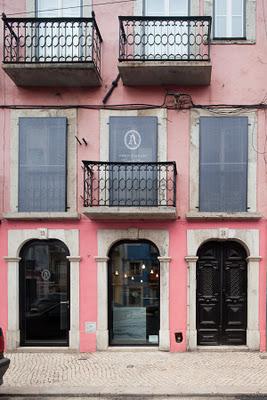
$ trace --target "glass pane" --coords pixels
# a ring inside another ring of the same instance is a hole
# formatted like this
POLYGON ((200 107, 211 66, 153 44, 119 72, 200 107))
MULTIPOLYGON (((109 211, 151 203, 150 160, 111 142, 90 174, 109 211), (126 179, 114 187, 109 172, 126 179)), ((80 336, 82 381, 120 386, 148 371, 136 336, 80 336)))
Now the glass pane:
POLYGON ((160 277, 159 262, 157 258, 159 254, 155 247, 147 243, 125 243, 117 246, 113 249, 110 256, 111 266, 109 271, 110 287, 110 295, 111 313, 110 318, 111 324, 110 329, 110 343, 114 345, 140 345, 144 344, 151 345, 157 345, 159 340, 159 316, 160 288, 159 283, 160 277))
POLYGON ((170 16, 187 16, 188 14, 188 0, 169 0, 169 12, 170 16))
POLYGON ((63 3, 63 10, 62 16, 65 17, 81 17, 82 13, 81 12, 81 0, 64 0, 63 3))
POLYGON ((22 284, 21 293, 24 294, 24 301, 25 335, 25 341, 47 344, 60 342, 64 343, 68 342, 69 319, 69 270, 68 261, 66 257, 68 254, 65 248, 61 243, 56 241, 46 242, 39 241, 27 246, 22 255, 22 265, 24 277, 22 284))
POLYGON ((236 16, 232 17, 232 37, 243 37, 243 20, 242 16, 236 16))
POLYGON ((215 32, 215 37, 227 37, 227 23, 226 16, 218 16, 216 17, 215 32))
POLYGON ((232 0, 232 15, 242 15, 243 13, 243 0, 232 0))
POLYGON ((145 15, 150 16, 164 16, 165 12, 165 1, 161 0, 146 0, 145 5, 145 15))
POLYGON ((60 14, 60 9, 59 11, 60 5, 60 4, 59 0, 38 0, 37 10, 39 18, 40 17, 58 17, 60 14))
POLYGON ((226 15, 227 5, 227 0, 216 0, 215 3, 215 13, 216 17, 218 15, 226 15))

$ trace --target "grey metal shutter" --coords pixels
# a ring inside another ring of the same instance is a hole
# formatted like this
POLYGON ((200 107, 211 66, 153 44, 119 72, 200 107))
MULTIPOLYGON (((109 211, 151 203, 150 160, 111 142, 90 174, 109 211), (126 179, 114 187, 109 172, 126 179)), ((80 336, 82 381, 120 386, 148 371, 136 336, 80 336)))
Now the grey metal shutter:
POLYGON ((247 117, 200 117, 200 188, 199 192, 200 198, 200 211, 209 211, 236 212, 247 211, 247 174, 248 152, 248 121, 247 117))
POLYGON ((110 131, 109 154, 109 160, 112 162, 124 163, 122 162, 131 162, 131 165, 126 166, 113 165, 110 175, 110 205, 117 206, 153 206, 157 204, 158 183, 157 176, 157 164, 136 165, 137 162, 147 163, 151 162, 155 163, 157 160, 157 117, 110 117, 110 131))
POLYGON ((19 118, 19 200, 18 207, 19 211, 41 211, 45 212, 54 211, 66 211, 66 169, 67 147, 67 118, 19 118))

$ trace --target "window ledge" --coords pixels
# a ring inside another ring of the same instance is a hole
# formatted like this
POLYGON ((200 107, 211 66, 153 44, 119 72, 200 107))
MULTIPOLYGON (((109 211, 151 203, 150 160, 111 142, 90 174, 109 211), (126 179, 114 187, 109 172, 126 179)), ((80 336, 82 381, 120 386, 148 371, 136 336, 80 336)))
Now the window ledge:
POLYGON ((186 214, 187 221, 188 220, 258 220, 262 218, 262 214, 255 212, 236 212, 232 213, 222 212, 201 212, 191 211, 186 214))
POLYGON ((233 39, 228 39, 230 40, 222 39, 212 39, 211 41, 211 45, 247 45, 255 45, 256 43, 256 41, 255 40, 251 40, 233 39))
POLYGON ((73 212, 8 212, 10 213, 5 213, 4 212, 3 217, 8 220, 68 220, 73 219, 71 220, 76 220, 80 219, 80 217, 79 213, 73 212))

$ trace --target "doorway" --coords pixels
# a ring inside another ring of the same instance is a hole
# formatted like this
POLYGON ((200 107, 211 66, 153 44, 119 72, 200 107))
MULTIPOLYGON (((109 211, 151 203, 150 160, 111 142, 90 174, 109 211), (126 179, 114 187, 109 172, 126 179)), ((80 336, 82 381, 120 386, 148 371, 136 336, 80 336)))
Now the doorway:
POLYGON ((224 345, 246 345, 247 313, 247 264, 246 260, 247 256, 245 249, 239 243, 232 241, 218 242, 220 241, 209 241, 200 247, 198 252, 197 273, 196 303, 197 317, 196 323, 197 327, 197 344, 209 346, 224 345))
POLYGON ((19 268, 20 290, 20 320, 21 346, 69 346, 70 314, 70 271, 68 258, 69 252, 65 245, 60 240, 34 240, 27 243, 22 249, 20 253, 21 259, 19 268))
POLYGON ((124 241, 118 243, 111 248, 109 255, 108 281, 109 297, 109 344, 114 346, 133 345, 159 346, 160 315, 160 267, 158 258, 159 252, 155 245, 146 241, 124 241))

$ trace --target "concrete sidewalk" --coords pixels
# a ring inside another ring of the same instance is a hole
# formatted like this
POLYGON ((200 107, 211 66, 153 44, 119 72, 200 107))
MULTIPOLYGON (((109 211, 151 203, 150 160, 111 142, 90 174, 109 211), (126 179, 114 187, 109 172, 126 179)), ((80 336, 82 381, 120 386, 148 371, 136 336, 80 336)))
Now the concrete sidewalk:
POLYGON ((267 394, 267 359, 262 357, 259 352, 203 352, 167 353, 156 351, 110 351, 94 353, 41 353, 19 352, 6 355, 11 359, 11 365, 4 379, 4 383, 0 388, 0 395, 57 395, 84 395, 111 397, 124 395, 145 397, 153 395, 170 396, 201 396, 224 395, 267 394))

